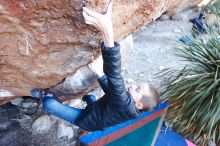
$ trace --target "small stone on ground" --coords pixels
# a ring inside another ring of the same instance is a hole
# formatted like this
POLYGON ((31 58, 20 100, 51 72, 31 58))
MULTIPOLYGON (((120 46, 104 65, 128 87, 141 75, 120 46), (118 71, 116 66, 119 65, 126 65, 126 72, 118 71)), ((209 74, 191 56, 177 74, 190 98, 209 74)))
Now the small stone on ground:
POLYGON ((44 115, 40 117, 34 122, 34 123, 32 127, 34 133, 44 133, 48 131, 49 131, 52 126, 52 122, 49 116, 48 115, 44 115))
POLYGON ((74 135, 72 127, 66 126, 64 122, 59 122, 58 127, 57 134, 57 138, 65 138, 69 139, 73 138, 73 134, 74 135))

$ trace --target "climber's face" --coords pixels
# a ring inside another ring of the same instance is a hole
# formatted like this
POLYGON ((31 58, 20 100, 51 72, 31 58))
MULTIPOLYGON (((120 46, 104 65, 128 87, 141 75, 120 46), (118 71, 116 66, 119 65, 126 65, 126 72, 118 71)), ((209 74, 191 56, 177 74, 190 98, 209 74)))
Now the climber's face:
POLYGON ((133 98, 135 102, 135 106, 140 110, 142 110, 144 106, 142 102, 141 103, 141 98, 142 100, 143 96, 147 96, 146 95, 150 97, 151 96, 150 94, 149 85, 147 83, 143 83, 139 85, 132 85, 128 88, 128 92, 133 98))
POLYGON ((132 84, 134 85, 132 85, 128 88, 128 92, 133 98, 135 102, 136 102, 140 101, 143 95, 150 95, 149 85, 147 83, 143 83, 139 85, 132 84))
POLYGON ((141 87, 136 85, 131 85, 128 89, 128 93, 132 96, 135 102, 138 102, 139 101, 141 97, 141 92, 140 94, 141 87))

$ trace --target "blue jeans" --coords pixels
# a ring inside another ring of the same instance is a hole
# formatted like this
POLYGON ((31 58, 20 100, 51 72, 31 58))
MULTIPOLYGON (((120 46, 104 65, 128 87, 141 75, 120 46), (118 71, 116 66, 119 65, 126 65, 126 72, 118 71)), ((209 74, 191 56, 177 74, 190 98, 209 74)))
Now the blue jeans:
MULTIPOLYGON (((45 96, 42 100, 43 106, 43 110, 62 119, 63 119, 72 123, 75 124, 76 119, 81 116, 83 115, 83 110, 85 109, 79 109, 72 107, 71 107, 60 102, 55 99, 57 98, 53 97, 45 96)), ((96 100, 94 95, 88 95, 83 97, 87 104, 92 104, 96 100)))

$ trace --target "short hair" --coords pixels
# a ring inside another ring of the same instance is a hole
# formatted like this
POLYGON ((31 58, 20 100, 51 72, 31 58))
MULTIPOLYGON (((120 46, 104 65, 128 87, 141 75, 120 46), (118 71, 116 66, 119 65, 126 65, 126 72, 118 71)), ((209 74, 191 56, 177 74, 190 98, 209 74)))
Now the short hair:
POLYGON ((153 109, 158 105, 160 101, 160 97, 158 92, 152 85, 148 85, 149 90, 149 94, 147 95, 144 94, 140 100, 140 101, 143 105, 143 109, 141 110, 145 111, 148 111, 153 109))

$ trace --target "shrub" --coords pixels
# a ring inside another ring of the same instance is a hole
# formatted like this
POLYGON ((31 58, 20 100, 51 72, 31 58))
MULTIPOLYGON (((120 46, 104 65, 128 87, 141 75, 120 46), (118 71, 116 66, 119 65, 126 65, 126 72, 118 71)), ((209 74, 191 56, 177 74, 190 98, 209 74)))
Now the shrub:
POLYGON ((170 106, 168 115, 168 119, 172 121, 171 124, 176 130, 185 136, 191 139, 198 144, 206 145, 207 141, 211 140, 220 145, 220 27, 220 23, 219 19, 216 19, 215 22, 207 25, 207 34, 198 36, 191 41, 187 42, 180 48, 176 48, 177 53, 175 54, 180 57, 181 61, 186 61, 186 65, 182 70, 177 70, 170 68, 163 70, 160 74, 161 76, 165 76, 167 80, 167 87, 163 95, 164 97, 169 99, 170 103, 170 106))

